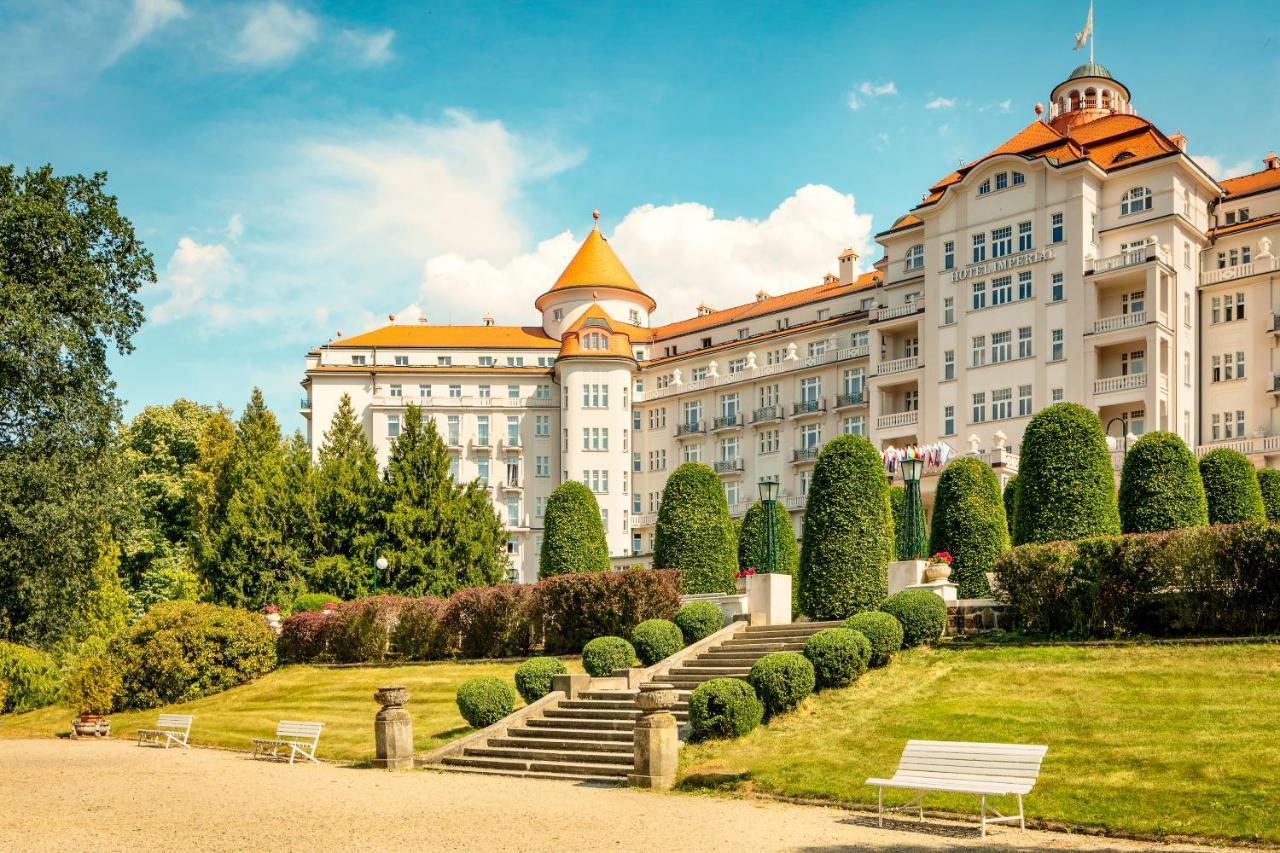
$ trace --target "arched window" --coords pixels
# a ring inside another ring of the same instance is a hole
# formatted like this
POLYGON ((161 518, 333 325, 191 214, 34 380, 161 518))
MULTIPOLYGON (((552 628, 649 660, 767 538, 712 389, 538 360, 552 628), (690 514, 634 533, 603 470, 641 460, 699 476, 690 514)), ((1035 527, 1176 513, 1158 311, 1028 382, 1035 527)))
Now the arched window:
POLYGON ((1096 91, 1092 88, 1090 88, 1085 91, 1084 98, 1084 107, 1087 109, 1095 108, 1097 105, 1096 91))
POLYGON ((1080 94, 1078 90, 1074 90, 1069 94, 1070 102, 1070 109, 1073 111, 1080 109, 1080 94))
POLYGON ((1152 206, 1152 193, 1150 189, 1145 187, 1133 187, 1122 196, 1121 203, 1121 216, 1151 210, 1152 206))
POLYGON ((904 261, 904 271, 910 271, 923 268, 924 264, 924 249, 923 245, 918 244, 911 247, 906 251, 904 261))
POLYGON ((1102 93, 1101 107, 1105 109, 1110 109, 1112 105, 1112 94, 1110 90, 1104 89, 1102 93))
POLYGON ((1135 155, 1130 151, 1125 150, 1118 153, 1113 159, 1113 163, 1121 162, 1133 158, 1135 155))
POLYGON ((608 336, 602 333, 596 332, 591 332, 584 337, 583 342, 583 348, 586 350, 595 350, 602 351, 608 349, 608 336))
POLYGON ((991 189, 991 184, 990 179, 985 180, 979 185, 978 192, 979 195, 984 195, 990 193, 991 189))

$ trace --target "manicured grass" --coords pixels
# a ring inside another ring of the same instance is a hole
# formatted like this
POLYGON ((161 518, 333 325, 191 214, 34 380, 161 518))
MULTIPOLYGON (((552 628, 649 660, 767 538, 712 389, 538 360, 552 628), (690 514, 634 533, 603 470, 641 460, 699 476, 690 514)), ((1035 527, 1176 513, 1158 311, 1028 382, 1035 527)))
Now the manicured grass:
MULTIPOLYGON (((251 737, 270 737, 281 719, 325 722, 318 755, 322 759, 362 762, 374 758, 373 721, 379 708, 372 695, 379 686, 402 685, 409 689, 416 752, 426 752, 470 731, 455 705, 455 691, 462 682, 475 676, 495 675, 513 684, 517 662, 446 662, 375 668, 330 668, 301 665, 284 667, 252 683, 188 703, 145 711, 111 714, 112 734, 123 738, 140 728, 154 726, 159 712, 194 714, 190 743, 249 750, 251 737)), ((67 733, 73 713, 67 708, 54 706, 22 715, 0 717, 0 738, 41 737, 67 733)), ((578 661, 565 661, 570 671, 581 672, 578 661)))
MULTIPOLYGON (((1027 799, 1027 816, 1134 832, 1280 841, 1280 791, 1276 787, 1280 750, 1280 647, 1268 645, 1231 646, 1030 647, 978 648, 961 651, 925 649, 899 654, 888 668, 871 671, 852 687, 811 697, 798 709, 739 740, 694 745, 682 751, 682 789, 766 792, 855 804, 875 803, 876 790, 862 784, 867 777, 892 775, 906 739, 927 739, 1047 744, 1049 748, 1037 786, 1027 799)), ((978 801, 970 796, 930 794, 925 807, 976 813, 978 801)), ((886 792, 886 805, 907 802, 909 796, 886 792)))

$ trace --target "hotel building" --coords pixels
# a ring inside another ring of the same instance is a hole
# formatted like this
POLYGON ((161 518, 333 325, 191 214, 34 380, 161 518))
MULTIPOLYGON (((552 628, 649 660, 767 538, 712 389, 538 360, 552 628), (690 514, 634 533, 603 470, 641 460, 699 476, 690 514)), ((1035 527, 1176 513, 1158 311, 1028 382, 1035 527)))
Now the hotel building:
POLYGON ((541 321, 531 326, 396 324, 330 342, 307 354, 304 409, 316 451, 343 394, 349 394, 384 464, 410 402, 435 419, 452 452, 455 477, 485 481, 510 535, 511 577, 536 581, 543 514, 550 491, 563 479, 580 479, 597 494, 611 552, 619 563, 643 562, 652 549, 655 517, 667 474, 685 461, 703 461, 719 472, 732 513, 741 515, 755 498, 759 479, 774 478, 798 528, 816 456, 824 441, 840 433, 864 434, 887 455, 912 445, 929 451, 925 496, 947 455, 978 454, 995 468, 1002 483, 1016 472, 1021 434, 1032 413, 1058 400, 1076 401, 1098 412, 1115 442, 1118 466, 1128 437, 1156 428, 1176 432, 1199 453, 1220 445, 1236 447, 1260 465, 1280 465, 1280 262, 1280 158, 1270 153, 1255 174, 1217 181, 1189 157, 1181 134, 1167 135, 1137 113, 1127 88, 1099 64, 1079 66, 1036 111, 1036 119, 999 147, 934 183, 916 206, 876 237, 884 255, 863 273, 852 250, 839 255, 836 271, 814 286, 719 310, 704 305, 694 317, 661 326, 649 322, 657 304, 630 275, 596 225, 557 281, 534 302, 541 321))

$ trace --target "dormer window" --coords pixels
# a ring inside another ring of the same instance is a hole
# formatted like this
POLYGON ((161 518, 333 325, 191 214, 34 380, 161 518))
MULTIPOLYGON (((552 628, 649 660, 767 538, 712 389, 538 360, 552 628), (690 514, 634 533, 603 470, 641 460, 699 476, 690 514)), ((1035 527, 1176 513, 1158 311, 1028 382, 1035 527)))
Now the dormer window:
POLYGON ((1008 173, 1004 172, 1000 172, 995 175, 995 190, 1002 190, 1008 188, 1008 173))
POLYGON ((918 244, 910 247, 906 252, 904 259, 904 271, 911 271, 923 268, 924 264, 924 249, 923 245, 918 244))
POLYGON ((1025 177, 1023 173, 1014 171, 1016 172, 1012 172, 1012 184, 1015 186, 1023 185, 1025 182, 1025 177))
POLYGON ((991 182, 989 178, 980 184, 978 190, 978 195, 985 195, 990 193, 991 189, 991 182))
POLYGON ((597 351, 607 351, 609 347, 608 342, 608 335, 598 332, 592 332, 582 337, 583 345, 583 349, 597 351))
POLYGON ((1133 152, 1125 150, 1118 153, 1113 159, 1113 163, 1123 162, 1134 157, 1133 152))
POLYGON ((1126 192, 1121 198, 1121 215, 1127 215, 1152 210, 1152 191, 1146 187, 1134 187, 1126 192))

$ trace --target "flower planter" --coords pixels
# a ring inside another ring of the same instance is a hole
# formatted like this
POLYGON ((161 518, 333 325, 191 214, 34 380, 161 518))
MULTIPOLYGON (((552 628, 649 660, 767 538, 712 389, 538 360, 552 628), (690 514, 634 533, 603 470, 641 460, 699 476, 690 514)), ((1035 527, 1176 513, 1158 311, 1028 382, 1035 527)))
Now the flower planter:
POLYGON ((924 582, 929 583, 947 580, 952 572, 952 566, 946 563, 932 563, 925 569, 924 576, 924 582))
POLYGON ((80 717, 72 721, 72 737, 90 737, 105 738, 110 737, 110 720, 97 715, 81 715, 80 717))

